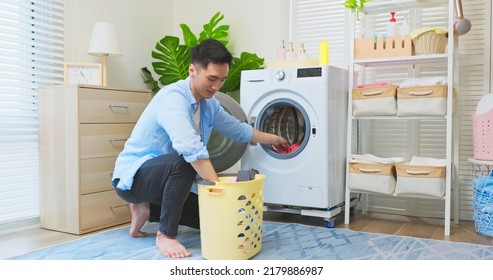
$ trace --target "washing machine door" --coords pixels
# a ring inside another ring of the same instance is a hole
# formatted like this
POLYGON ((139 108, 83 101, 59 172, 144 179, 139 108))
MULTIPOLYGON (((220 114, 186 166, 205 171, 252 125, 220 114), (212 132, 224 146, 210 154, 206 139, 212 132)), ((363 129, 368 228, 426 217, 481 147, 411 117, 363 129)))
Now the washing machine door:
MULTIPOLYGON (((209 156, 213 166, 218 173, 228 169, 238 162, 244 153, 248 144, 249 143, 244 143, 235 141, 214 130, 213 130, 207 146, 209 152, 209 156)), ((239 103, 237 102, 231 97, 218 91, 215 96, 219 101, 222 107, 228 112, 242 122, 246 122, 247 118, 239 103)))
POLYGON ((288 141, 289 145, 283 147, 270 145, 261 145, 265 152, 271 156, 277 158, 291 158, 301 153, 308 143, 311 134, 310 127, 310 120, 304 108, 297 102, 291 99, 285 98, 280 98, 269 102, 260 112, 256 121, 256 128, 259 130, 264 132, 281 136, 288 141))

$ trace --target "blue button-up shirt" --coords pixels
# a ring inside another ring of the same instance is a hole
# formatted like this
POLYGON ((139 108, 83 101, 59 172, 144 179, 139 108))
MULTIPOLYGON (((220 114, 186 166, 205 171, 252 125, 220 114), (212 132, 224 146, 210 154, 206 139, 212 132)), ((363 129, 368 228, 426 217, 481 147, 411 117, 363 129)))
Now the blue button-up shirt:
POLYGON ((181 154, 187 162, 191 162, 210 157, 206 147, 213 128, 228 137, 241 142, 249 142, 253 134, 253 128, 249 125, 240 121, 226 112, 215 97, 200 100, 200 115, 201 135, 198 135, 193 126, 193 118, 197 103, 190 88, 190 77, 162 88, 153 98, 140 117, 135 126, 130 137, 126 142, 123 150, 116 160, 113 180, 119 177, 120 181, 116 187, 123 190, 130 190, 133 183, 133 178, 139 168, 149 159, 173 152, 181 154))

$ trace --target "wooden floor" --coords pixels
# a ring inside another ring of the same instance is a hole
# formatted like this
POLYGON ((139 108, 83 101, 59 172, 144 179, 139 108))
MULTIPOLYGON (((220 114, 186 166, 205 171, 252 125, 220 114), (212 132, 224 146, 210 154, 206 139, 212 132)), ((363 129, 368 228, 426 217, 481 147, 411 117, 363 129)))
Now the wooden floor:
MULTIPOLYGON (((451 233, 449 237, 444 236, 444 232, 443 219, 420 218, 385 214, 373 213, 363 214, 357 210, 349 225, 345 225, 343 215, 336 216, 336 228, 346 228, 357 231, 424 238, 481 244, 488 245, 493 245, 493 238, 475 232, 474 222, 470 221, 460 221, 458 225, 451 223, 451 233)), ((33 250, 77 239, 82 236, 41 229, 37 226, 20 230, 2 234, 0 232, 0 259, 4 259, 26 253, 33 250)), ((293 223, 299 223, 308 225, 324 227, 325 223, 323 218, 303 216, 295 214, 272 212, 265 212, 264 217, 264 221, 271 221, 293 223)))
MULTIPOLYGON (((336 223, 335 228, 345 228, 357 231, 393 235, 404 236, 461 242, 489 245, 493 245, 493 238, 480 234, 475 231, 475 224, 471 221, 459 221, 459 225, 451 221, 451 231, 448 237, 444 235, 444 220, 433 218, 423 218, 395 215, 376 213, 371 213, 363 214, 357 210, 349 225, 344 225, 344 215, 341 214, 336 217, 336 223)), ((325 226, 323 219, 315 217, 308 217, 284 213, 268 212, 264 214, 264 220, 269 221, 275 221, 299 223, 316 226, 325 226)))

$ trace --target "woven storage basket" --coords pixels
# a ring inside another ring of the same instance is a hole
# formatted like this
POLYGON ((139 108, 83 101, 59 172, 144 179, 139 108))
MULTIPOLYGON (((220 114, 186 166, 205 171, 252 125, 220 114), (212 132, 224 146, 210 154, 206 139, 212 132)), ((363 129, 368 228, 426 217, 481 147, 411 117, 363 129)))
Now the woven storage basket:
POLYGON ((445 53, 446 46, 448 41, 447 37, 447 33, 443 34, 439 34, 432 30, 430 30, 419 35, 413 39, 414 46, 416 55, 425 54, 440 54, 445 53))
POLYGON ((396 194, 411 194, 426 195, 438 197, 443 197, 445 194, 445 176, 446 166, 409 165, 410 162, 403 162, 405 163, 395 164, 397 177, 395 191, 396 194))
POLYGON ((379 193, 391 194, 394 192, 396 183, 395 174, 395 168, 394 164, 368 163, 355 163, 351 162, 349 165, 349 178, 348 176, 349 183, 348 185, 350 189, 355 190, 365 191, 379 193))

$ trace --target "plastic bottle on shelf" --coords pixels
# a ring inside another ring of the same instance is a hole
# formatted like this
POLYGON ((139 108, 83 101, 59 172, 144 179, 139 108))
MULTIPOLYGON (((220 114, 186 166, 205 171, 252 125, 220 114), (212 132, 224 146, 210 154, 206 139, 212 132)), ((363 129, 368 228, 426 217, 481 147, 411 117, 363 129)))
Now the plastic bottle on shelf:
POLYGON ((296 59, 296 53, 294 49, 293 42, 290 42, 289 45, 288 51, 286 53, 286 59, 296 59))
POLYGON ((368 33, 369 34, 366 27, 366 20, 364 14, 362 14, 361 17, 360 21, 361 23, 361 27, 358 35, 357 38, 364 38, 368 37, 368 33))
POLYGON ((328 65, 329 63, 329 50, 328 41, 322 41, 320 42, 319 43, 319 65, 328 65))
POLYGON ((284 43, 284 40, 281 40, 281 44, 278 50, 277 49, 277 54, 276 59, 279 60, 285 60, 286 58, 286 51, 284 43))
POLYGON ((403 22, 402 23, 399 28, 400 28, 400 34, 403 38, 404 37, 410 34, 409 29, 409 15, 406 15, 403 22))
POLYGON ((391 18, 387 26, 387 37, 391 36, 393 40, 400 34, 399 30, 399 26, 395 18, 395 12, 391 12, 391 18))
POLYGON ((306 53, 306 51, 304 47, 304 43, 301 43, 300 46, 300 53, 299 58, 302 59, 308 59, 308 57, 306 53))

